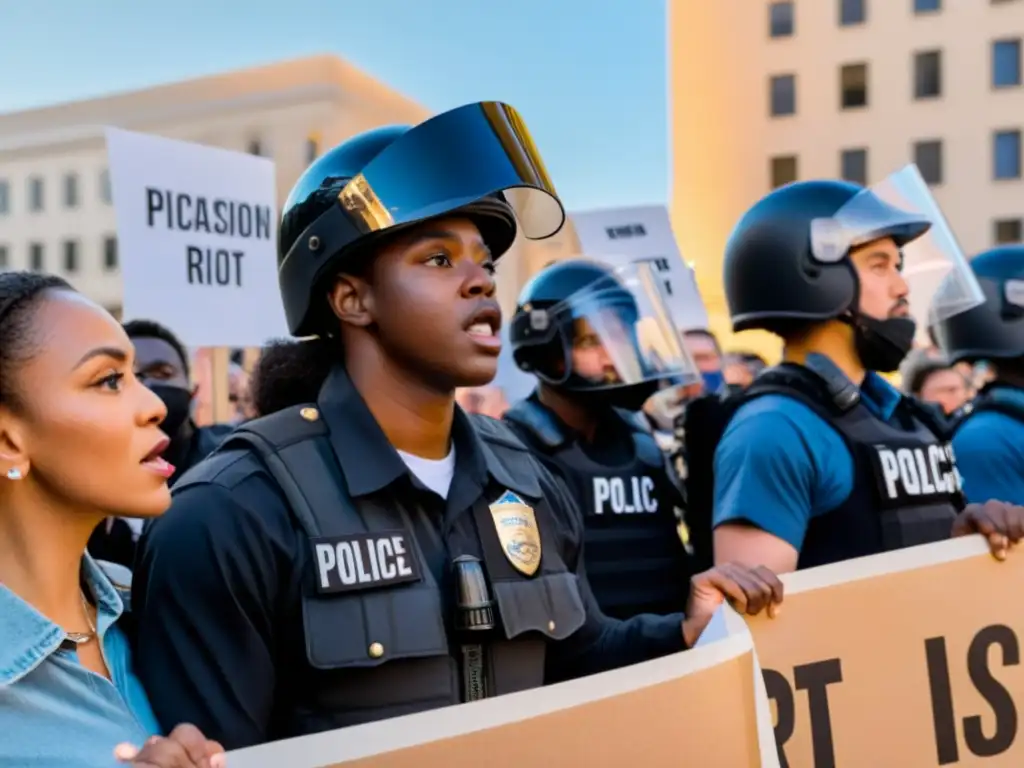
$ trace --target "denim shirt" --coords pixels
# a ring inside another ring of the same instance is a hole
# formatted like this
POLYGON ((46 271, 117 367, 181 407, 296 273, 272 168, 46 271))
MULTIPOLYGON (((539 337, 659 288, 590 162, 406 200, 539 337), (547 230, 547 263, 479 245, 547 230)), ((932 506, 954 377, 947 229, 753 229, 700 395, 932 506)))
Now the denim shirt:
POLYGON ((97 632, 111 681, 79 665, 76 652, 61 647, 67 633, 0 583, 0 733, 0 768, 53 768, 71 766, 78 768, 113 768, 119 765, 112 752, 117 743, 129 742, 139 746, 150 736, 161 732, 141 685, 133 673, 128 639, 115 623, 124 611, 123 601, 102 569, 88 555, 84 556, 82 573, 97 606, 97 632))

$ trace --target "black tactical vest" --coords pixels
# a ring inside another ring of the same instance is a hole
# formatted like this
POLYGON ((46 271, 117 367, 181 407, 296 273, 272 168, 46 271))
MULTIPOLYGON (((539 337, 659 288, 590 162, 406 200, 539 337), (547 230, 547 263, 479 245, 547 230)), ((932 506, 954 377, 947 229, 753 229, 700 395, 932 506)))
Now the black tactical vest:
POLYGON ((861 401, 859 389, 843 377, 831 381, 804 367, 788 363, 763 372, 742 397, 742 403, 767 394, 781 394, 795 399, 809 407, 842 436, 854 461, 853 491, 841 506, 809 521, 797 568, 807 568, 937 541, 949 539, 954 519, 965 503, 951 445, 945 438, 943 422, 926 407, 907 397, 902 400, 893 419, 899 426, 878 419, 861 401))
POLYGON ((633 445, 632 458, 619 466, 607 466, 594 461, 548 409, 533 399, 526 399, 505 413, 505 419, 546 464, 567 481, 585 516, 585 565, 592 590, 604 614, 623 619, 641 613, 670 613, 683 610, 688 589, 689 563, 677 529, 681 516, 682 494, 669 477, 665 458, 653 437, 625 416, 620 417, 630 430, 633 445))
MULTIPOLYGON (((451 598, 427 566, 408 516, 399 506, 351 498, 330 442, 324 418, 305 418, 316 410, 309 406, 296 406, 241 425, 208 460, 184 477, 178 487, 209 481, 223 464, 235 461, 239 450, 255 452, 275 480, 293 514, 300 547, 316 553, 302 574, 301 614, 308 668, 281 671, 282 678, 292 675, 291 688, 301 689, 283 715, 279 730, 288 735, 299 735, 375 721, 464 702, 459 641, 449 635, 451 598), (349 536, 356 557, 343 564, 350 553, 337 548, 336 565, 357 581, 365 581, 380 573, 400 577, 411 561, 395 558, 408 546, 420 564, 417 580, 364 589, 340 587, 328 595, 318 588, 318 542, 335 542, 349 536), (396 531, 408 534, 395 544, 396 531)), ((554 522, 547 514, 536 514, 535 520, 543 547, 540 568, 529 578, 512 567, 505 555, 486 499, 478 500, 473 509, 498 626, 479 640, 487 649, 488 696, 535 688, 543 684, 547 641, 566 639, 584 624, 586 616, 576 577, 561 559, 554 522)), ((528 472, 540 496, 533 459, 503 424, 482 417, 473 421, 485 450, 514 476, 528 472)))

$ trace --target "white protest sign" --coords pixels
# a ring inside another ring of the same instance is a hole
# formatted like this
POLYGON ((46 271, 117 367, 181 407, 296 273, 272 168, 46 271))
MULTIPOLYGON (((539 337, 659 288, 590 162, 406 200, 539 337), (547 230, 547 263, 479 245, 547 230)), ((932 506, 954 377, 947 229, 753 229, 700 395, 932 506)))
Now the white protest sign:
POLYGON ((676 328, 681 331, 708 327, 707 312, 700 294, 693 269, 684 262, 674 237, 667 209, 663 205, 601 209, 574 213, 571 216, 580 243, 583 256, 618 266, 637 261, 652 261, 660 277, 666 303, 676 328))
POLYGON ((189 346, 260 346, 270 339, 288 335, 277 280, 277 213, 274 162, 262 157, 116 129, 107 128, 107 147, 123 279, 124 319, 145 318, 167 325, 189 346))

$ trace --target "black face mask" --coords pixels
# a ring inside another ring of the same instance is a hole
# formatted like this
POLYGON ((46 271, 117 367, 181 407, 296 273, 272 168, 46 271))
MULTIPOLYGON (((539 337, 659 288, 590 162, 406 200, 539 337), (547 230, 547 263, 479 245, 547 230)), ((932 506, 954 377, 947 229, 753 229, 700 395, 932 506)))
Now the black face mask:
POLYGON ((188 390, 178 386, 159 384, 149 385, 150 390, 160 398, 166 406, 167 414, 160 426, 163 431, 175 442, 191 414, 191 407, 192 393, 188 390))
POLYGON ((853 322, 856 350, 862 364, 867 370, 883 373, 890 373, 896 371, 913 346, 917 326, 913 319, 900 317, 881 320, 860 314, 853 322))
POLYGON ((571 390, 571 396, 589 408, 597 409, 602 408, 618 408, 631 412, 638 412, 647 400, 659 389, 659 380, 653 380, 636 384, 598 390, 571 390))

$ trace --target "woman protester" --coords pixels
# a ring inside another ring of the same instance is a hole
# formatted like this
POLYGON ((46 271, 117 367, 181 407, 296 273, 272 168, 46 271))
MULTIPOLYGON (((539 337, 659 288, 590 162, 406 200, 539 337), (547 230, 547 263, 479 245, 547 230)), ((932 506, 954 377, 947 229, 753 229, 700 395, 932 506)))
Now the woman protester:
POLYGON ((160 457, 168 442, 159 426, 166 412, 160 400, 133 377, 132 345, 115 319, 58 277, 26 272, 0 273, 0 729, 0 766, 107 768, 119 764, 157 768, 209 768, 224 765, 223 749, 188 724, 162 736, 144 690, 132 670, 132 654, 125 624, 130 572, 122 567, 98 563, 85 553, 87 540, 100 521, 111 515, 148 518, 162 514, 171 502, 166 481, 174 468, 160 457))

